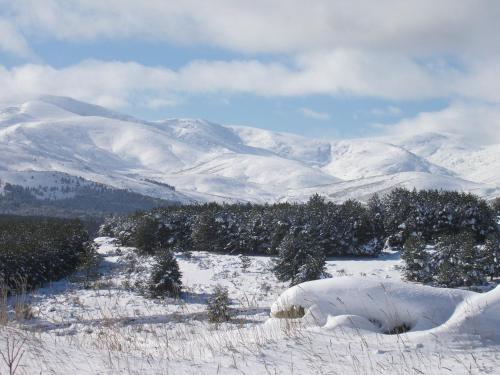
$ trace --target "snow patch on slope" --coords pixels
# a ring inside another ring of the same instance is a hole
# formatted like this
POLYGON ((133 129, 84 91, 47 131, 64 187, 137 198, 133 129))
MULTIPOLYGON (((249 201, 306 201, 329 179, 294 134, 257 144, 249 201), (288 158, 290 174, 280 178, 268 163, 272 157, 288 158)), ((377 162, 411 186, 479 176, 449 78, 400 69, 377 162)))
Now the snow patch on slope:
POLYGON ((331 162, 322 169, 325 171, 346 180, 350 180, 376 176, 379 175, 388 175, 405 172, 424 172, 448 176, 454 174, 442 167, 437 166, 410 152, 401 147, 385 142, 381 142, 366 140, 347 140, 333 143, 331 162))
POLYGON ((238 126, 232 126, 233 131, 238 135, 245 144, 267 150, 280 156, 286 158, 301 161, 310 165, 322 166, 328 163, 331 159, 331 142, 308 139, 297 135, 286 133, 273 132, 266 130, 248 127, 238 126))

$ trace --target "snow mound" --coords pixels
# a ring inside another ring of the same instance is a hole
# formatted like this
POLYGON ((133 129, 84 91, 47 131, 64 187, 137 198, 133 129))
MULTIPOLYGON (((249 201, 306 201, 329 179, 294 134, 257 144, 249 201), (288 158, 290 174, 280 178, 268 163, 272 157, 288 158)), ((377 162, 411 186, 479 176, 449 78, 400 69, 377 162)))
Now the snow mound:
POLYGON ((460 334, 469 334, 481 336, 484 339, 488 339, 496 342, 500 342, 500 286, 497 286, 495 289, 487 293, 479 294, 474 295, 461 303, 457 308, 455 312, 442 328, 460 334))
POLYGON ((340 315, 338 316, 329 316, 326 323, 323 328, 331 330, 342 328, 349 328, 370 331, 380 331, 380 326, 376 322, 368 320, 368 319, 362 316, 356 315, 340 315))
POLYGON ((343 277, 308 282, 292 287, 283 293, 271 307, 271 316, 276 318, 282 316, 286 316, 286 311, 296 311, 303 307, 304 315, 301 319, 306 323, 330 329, 340 327, 353 327, 374 332, 393 333, 404 331, 423 331, 437 327, 448 321, 454 315, 457 306, 477 293, 461 290, 437 288, 401 282, 380 281, 376 279, 364 277, 343 277))

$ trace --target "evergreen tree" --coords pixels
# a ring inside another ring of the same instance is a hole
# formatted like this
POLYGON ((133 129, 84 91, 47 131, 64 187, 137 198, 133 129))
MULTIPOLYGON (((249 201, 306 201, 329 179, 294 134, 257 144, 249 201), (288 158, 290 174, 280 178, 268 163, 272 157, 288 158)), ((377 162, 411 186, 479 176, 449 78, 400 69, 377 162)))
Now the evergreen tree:
POLYGON ((218 224, 215 218, 215 204, 211 204, 206 206, 201 214, 197 218, 192 227, 192 243, 194 250, 209 251, 220 251, 219 244, 220 238, 218 238, 218 224))
POLYGON ((148 284, 148 292, 153 297, 162 297, 166 296, 173 297, 179 297, 181 290, 181 273, 176 259, 174 255, 171 251, 162 249, 163 250, 157 250, 155 257, 155 262, 152 268, 148 284))
POLYGON ((500 217, 500 197, 496 197, 491 203, 491 207, 494 213, 497 217, 500 217))
POLYGON ((389 245, 400 248, 406 239, 407 233, 412 233, 411 229, 408 227, 407 222, 414 208, 414 194, 405 188, 397 188, 390 191, 383 199, 384 207, 384 227, 388 234, 388 239, 389 245))
POLYGON ((278 255, 273 269, 276 276, 280 281, 289 281, 292 286, 306 281, 315 280, 326 276, 325 267, 326 258, 322 249, 315 242, 308 241, 307 236, 304 232, 300 231, 296 233, 287 234, 278 248, 278 255))
POLYGON ((133 244, 140 253, 146 255, 153 255, 158 244, 158 231, 160 226, 158 221, 154 219, 149 216, 142 216, 138 221, 137 225, 135 229, 133 238, 134 238, 133 244))
POLYGON ((368 213, 373 223, 373 228, 374 232, 378 234, 379 237, 383 240, 386 236, 384 225, 385 211, 383 202, 379 195, 375 193, 369 199, 367 203, 368 213))
POLYGON ((422 236, 416 235, 410 237, 404 242, 403 249, 401 256, 405 264, 404 275, 407 280, 422 282, 428 282, 432 280, 431 260, 426 248, 426 244, 422 236))
POLYGON ((243 271, 243 272, 247 272, 248 269, 251 265, 251 259, 247 256, 242 254, 241 253, 239 257, 240 259, 241 267, 243 271))
POLYGON ((486 239, 483 250, 483 257, 487 276, 488 275, 492 279, 500 276, 500 244, 499 239, 497 234, 491 233, 486 239))
POLYGON ((459 266, 462 282, 464 286, 481 285, 485 283, 486 275, 486 268, 478 246, 477 247, 472 232, 462 232, 455 237, 455 243, 459 252, 459 266))
POLYGON ((217 285, 211 298, 209 298, 207 306, 207 312, 210 322, 215 323, 220 323, 225 322, 230 320, 231 318, 229 311, 229 306, 230 302, 227 288, 217 285))
POLYGON ((434 279, 440 286, 449 287, 456 287, 461 285, 462 281, 462 277, 459 266, 459 260, 457 248, 459 244, 456 241, 455 236, 448 235, 440 237, 436 245, 436 252, 432 262, 435 262, 435 268, 434 279))

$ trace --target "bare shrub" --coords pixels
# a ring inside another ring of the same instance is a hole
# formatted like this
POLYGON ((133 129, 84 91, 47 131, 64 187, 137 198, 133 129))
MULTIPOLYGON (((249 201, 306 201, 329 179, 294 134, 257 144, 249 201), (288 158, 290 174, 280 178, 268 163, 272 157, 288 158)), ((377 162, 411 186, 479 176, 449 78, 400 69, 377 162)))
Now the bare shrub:
POLYGON ((305 311, 304 307, 292 305, 289 309, 281 310, 273 314, 275 318, 284 319, 294 319, 301 318, 305 315, 305 311))
POLYGON ((26 342, 26 338, 14 338, 6 337, 5 342, 5 349, 0 349, 0 355, 3 361, 9 370, 9 375, 15 375, 25 352, 23 348, 26 342))

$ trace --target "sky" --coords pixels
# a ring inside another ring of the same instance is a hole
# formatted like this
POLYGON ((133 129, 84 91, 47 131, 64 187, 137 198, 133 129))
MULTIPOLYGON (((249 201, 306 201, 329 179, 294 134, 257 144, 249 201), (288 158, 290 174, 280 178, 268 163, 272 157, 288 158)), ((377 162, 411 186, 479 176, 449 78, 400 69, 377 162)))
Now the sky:
POLYGON ((500 142, 500 1, 492 0, 380 0, 376 1, 296 0, 213 0, 209 1, 117 0, 0 0, 0 104, 9 106, 43 94, 68 96, 150 120, 178 117, 202 118, 223 124, 246 125, 322 138, 368 137, 400 132, 442 131, 461 134, 471 141, 482 143, 500 142))

